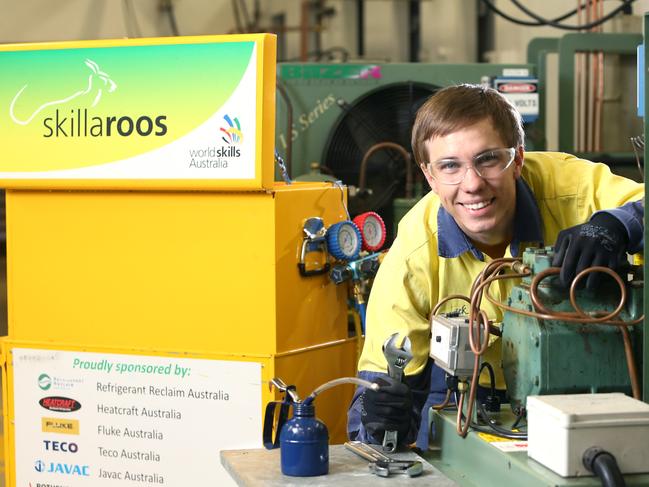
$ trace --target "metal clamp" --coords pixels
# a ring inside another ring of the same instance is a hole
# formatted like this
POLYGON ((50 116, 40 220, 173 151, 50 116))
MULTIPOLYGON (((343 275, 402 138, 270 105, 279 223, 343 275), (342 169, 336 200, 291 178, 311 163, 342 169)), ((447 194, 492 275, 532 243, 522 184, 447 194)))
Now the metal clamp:
POLYGON ((328 260, 328 256, 326 242, 326 229, 323 220, 318 217, 312 217, 305 220, 303 227, 303 231, 304 235, 300 253, 300 258, 298 264, 299 272, 303 277, 307 277, 316 275, 325 274, 329 271, 330 267, 328 260), (313 269, 307 270, 305 260, 307 254, 313 252, 321 252, 323 262, 321 266, 313 269))
POLYGON ((368 466, 371 472, 382 477, 388 477, 392 474, 405 474, 411 477, 413 477, 421 475, 423 471, 423 464, 419 461, 394 461, 388 462, 384 461, 370 462, 368 466))

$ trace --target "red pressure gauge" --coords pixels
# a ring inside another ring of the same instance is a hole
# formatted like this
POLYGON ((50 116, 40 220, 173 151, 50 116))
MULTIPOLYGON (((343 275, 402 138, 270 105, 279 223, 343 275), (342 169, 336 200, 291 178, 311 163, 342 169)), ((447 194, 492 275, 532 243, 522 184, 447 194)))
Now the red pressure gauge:
POLYGON ((371 211, 359 215, 354 218, 353 221, 361 232, 363 249, 372 252, 378 251, 384 244, 386 237, 386 229, 383 219, 376 213, 371 211))

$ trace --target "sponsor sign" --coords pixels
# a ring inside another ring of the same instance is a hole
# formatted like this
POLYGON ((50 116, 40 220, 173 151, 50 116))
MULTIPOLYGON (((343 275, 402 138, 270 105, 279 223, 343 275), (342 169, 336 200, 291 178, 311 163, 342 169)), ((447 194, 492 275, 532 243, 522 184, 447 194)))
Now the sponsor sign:
POLYGON ((137 485, 184 487, 188 485, 234 485, 228 473, 216 460, 221 449, 261 448, 262 386, 261 363, 118 354, 13 348, 10 372, 13 376, 14 417, 10 440, 14 445, 16 485, 43 484, 83 487, 137 485), (74 381, 74 395, 44 395, 37 378, 45 372, 50 378, 61 377, 74 381), (33 387, 18 386, 32 381, 33 387), (178 468, 178 459, 182 459, 182 468, 178 468))

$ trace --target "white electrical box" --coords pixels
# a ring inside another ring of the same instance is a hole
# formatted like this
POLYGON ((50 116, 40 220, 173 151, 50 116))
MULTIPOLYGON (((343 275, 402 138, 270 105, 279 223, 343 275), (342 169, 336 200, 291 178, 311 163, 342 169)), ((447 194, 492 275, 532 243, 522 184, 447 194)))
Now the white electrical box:
POLYGON ((469 338, 469 318, 466 316, 449 316, 440 315, 432 317, 431 330, 430 355, 438 366, 451 375, 463 378, 472 376, 475 357, 470 347, 469 338))
POLYGON ((543 396, 527 396, 528 438, 528 456, 564 477, 593 475, 583 466, 582 456, 589 447, 599 447, 614 455, 622 474, 649 472, 649 405, 620 393, 603 393, 598 394, 549 395, 543 396))

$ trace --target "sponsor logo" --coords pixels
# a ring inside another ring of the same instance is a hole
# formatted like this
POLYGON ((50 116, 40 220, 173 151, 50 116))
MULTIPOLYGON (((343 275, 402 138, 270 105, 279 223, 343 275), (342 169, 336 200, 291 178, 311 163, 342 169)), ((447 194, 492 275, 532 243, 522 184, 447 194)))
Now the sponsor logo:
POLYGON ((498 85, 498 91, 502 93, 535 93, 537 90, 537 85, 532 83, 505 83, 498 85))
POLYGON ((85 477, 90 476, 89 467, 88 465, 71 464, 59 462, 52 462, 46 463, 41 460, 37 460, 34 466, 35 470, 40 473, 51 473, 76 476, 83 476, 85 477))
POLYGON ((239 144, 242 142, 243 136, 241 129, 240 123, 237 117, 232 120, 229 115, 225 114, 223 118, 227 122, 228 126, 226 127, 221 127, 220 130, 223 134, 222 139, 226 144, 239 144))
POLYGON ((47 390, 51 388, 52 382, 51 378, 48 374, 44 373, 38 376, 38 386, 43 390, 47 390))
POLYGON ((37 382, 40 389, 45 391, 52 390, 68 391, 72 389, 76 386, 84 382, 83 378, 63 378, 55 376, 52 376, 46 373, 41 373, 38 378, 37 382))
POLYGON ((42 431, 48 433, 68 434, 77 435, 79 434, 79 420, 75 419, 52 418, 45 417, 41 418, 42 426, 42 431))
POLYGON ((89 71, 84 71, 83 78, 75 80, 70 77, 73 84, 67 96, 51 100, 39 99, 34 108, 28 108, 31 100, 23 100, 30 92, 26 83, 13 98, 9 108, 9 114, 15 124, 24 126, 28 125, 38 117, 44 128, 42 136, 46 138, 91 137, 109 137, 115 135, 126 137, 136 134, 140 136, 164 136, 167 132, 166 115, 151 116, 147 115, 96 116, 90 109, 96 107, 104 97, 104 93, 110 94, 116 91, 117 83, 93 60, 87 59, 83 62, 89 71))
POLYGON ((65 442, 49 440, 43 440, 45 450, 50 451, 57 451, 71 453, 78 453, 78 445, 73 442, 65 442))
POLYGON ((74 399, 58 396, 48 396, 50 397, 45 397, 39 400, 39 404, 44 408, 51 411, 64 412, 71 412, 79 410, 81 408, 81 404, 74 399))

